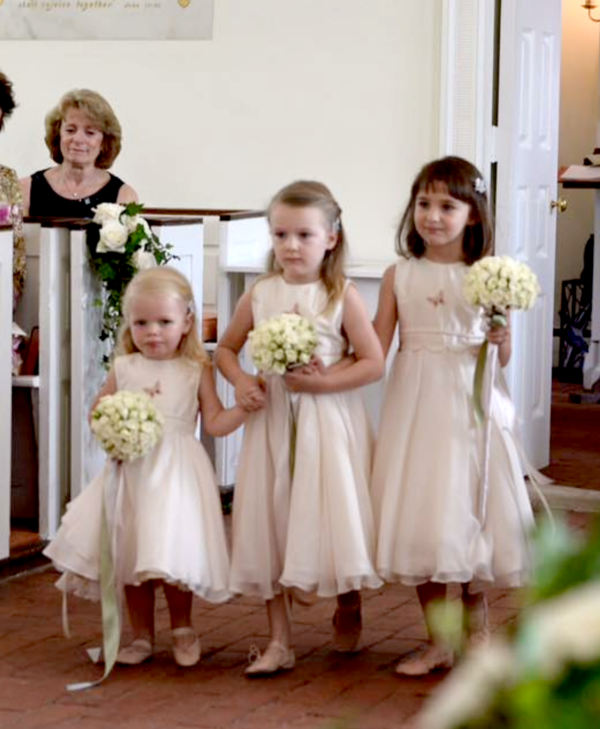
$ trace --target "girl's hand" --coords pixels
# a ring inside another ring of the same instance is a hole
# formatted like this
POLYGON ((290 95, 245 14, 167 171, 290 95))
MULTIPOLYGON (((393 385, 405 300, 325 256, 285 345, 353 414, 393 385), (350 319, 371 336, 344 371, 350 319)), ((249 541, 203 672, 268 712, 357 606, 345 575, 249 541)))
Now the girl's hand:
POLYGON ((291 392, 303 392, 316 394, 323 391, 327 370, 319 358, 318 362, 312 362, 300 368, 295 368, 287 372, 283 377, 284 383, 287 389, 291 392))
POLYGON ((325 372, 326 368, 322 361, 320 357, 316 356, 312 356, 308 364, 294 367, 287 372, 294 372, 294 373, 307 375, 309 374, 318 373, 322 374, 325 372))
POLYGON ((253 412, 262 409, 266 403, 266 396, 264 382, 260 378, 243 373, 236 378, 235 387, 235 391, 236 403, 241 407, 248 412, 253 412))
POLYGON ((505 342, 510 341, 511 332, 510 331, 510 327, 507 323, 507 326, 493 326, 488 329, 486 337, 488 341, 492 344, 499 346, 503 345, 505 342))
POLYGON ((344 358, 326 367, 320 357, 313 357, 307 365, 300 367, 294 368, 284 375, 284 380, 287 389, 293 392, 309 392, 315 394, 329 391, 331 376, 355 364, 356 358, 352 355, 346 355, 344 358))
POLYGON ((512 350, 511 341, 510 313, 506 313, 506 326, 490 326, 486 334, 488 342, 498 347, 498 359, 501 366, 503 367, 507 365, 510 359, 512 350))

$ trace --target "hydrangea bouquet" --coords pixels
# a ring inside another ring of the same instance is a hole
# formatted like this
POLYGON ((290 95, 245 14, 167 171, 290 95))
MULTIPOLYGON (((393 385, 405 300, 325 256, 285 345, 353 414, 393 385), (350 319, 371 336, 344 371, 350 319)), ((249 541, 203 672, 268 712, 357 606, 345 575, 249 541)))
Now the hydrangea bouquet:
POLYGON ((149 395, 143 392, 132 392, 123 390, 101 398, 92 413, 91 424, 92 431, 110 458, 122 461, 131 461, 147 454, 162 437, 163 419, 149 395))
POLYGON ((314 324, 305 318, 295 313, 285 313, 264 321, 249 333, 248 337, 250 345, 252 359, 257 369, 267 374, 283 375, 287 370, 297 366, 308 364, 317 346, 317 334, 314 324))
MULTIPOLYGON (((464 286, 465 297, 472 305, 484 307, 489 326, 506 326, 507 321, 506 317, 509 309, 530 309, 534 304, 540 289, 536 275, 526 264, 507 256, 489 256, 479 260, 472 265, 465 277, 464 286)), ((474 385, 474 398, 476 415, 483 420, 482 387, 488 344, 486 339, 481 348, 476 365, 474 385)))
MULTIPOLYGON (((93 264, 104 288, 104 297, 95 303, 103 309, 103 326, 99 337, 103 341, 108 340, 112 349, 122 317, 121 300, 124 290, 137 271, 166 263, 174 257, 171 253, 171 245, 162 243, 152 231, 148 223, 140 214, 143 210, 143 205, 132 203, 125 206, 114 203, 102 203, 95 208, 93 222, 100 226, 98 241, 92 253, 93 264)), ((105 355, 103 359, 106 365, 109 358, 105 355)))

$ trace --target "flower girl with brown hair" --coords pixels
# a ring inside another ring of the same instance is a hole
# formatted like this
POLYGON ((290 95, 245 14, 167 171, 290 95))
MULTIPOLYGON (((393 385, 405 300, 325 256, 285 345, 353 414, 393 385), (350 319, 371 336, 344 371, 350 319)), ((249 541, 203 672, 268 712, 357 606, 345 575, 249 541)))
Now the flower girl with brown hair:
POLYGON ((469 161, 456 157, 447 157, 425 165, 417 175, 397 235, 398 262, 384 273, 375 326, 386 354, 399 325, 400 343, 386 388, 374 463, 372 493, 378 534, 377 571, 386 581, 414 585, 424 613, 430 639, 417 654, 402 659, 395 670, 400 674, 419 675, 453 665, 452 648, 437 640, 430 610, 435 600, 444 600, 448 583, 461 583, 469 641, 478 644, 490 639, 484 588, 496 582, 511 586, 522 585, 529 571, 527 533, 533 519, 514 435, 515 412, 501 375, 492 384, 489 460, 486 464, 484 428, 476 418, 473 403, 473 381, 478 350, 485 339, 496 348, 501 367, 507 364, 511 354, 510 325, 487 328, 481 309, 469 303, 462 288, 470 265, 491 252, 493 229, 483 176, 469 161), (487 493, 486 508, 482 508, 482 493, 487 493))

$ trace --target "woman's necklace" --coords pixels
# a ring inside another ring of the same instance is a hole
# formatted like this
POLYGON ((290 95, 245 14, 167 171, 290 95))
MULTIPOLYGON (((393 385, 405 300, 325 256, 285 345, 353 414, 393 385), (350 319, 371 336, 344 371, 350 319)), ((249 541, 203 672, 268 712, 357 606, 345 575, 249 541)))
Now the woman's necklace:
POLYGON ((93 189, 95 190, 97 185, 95 180, 83 180, 78 185, 80 189, 72 186, 65 174, 62 174, 62 180, 63 186, 67 193, 67 196, 76 199, 80 199, 84 198, 89 190, 93 189))

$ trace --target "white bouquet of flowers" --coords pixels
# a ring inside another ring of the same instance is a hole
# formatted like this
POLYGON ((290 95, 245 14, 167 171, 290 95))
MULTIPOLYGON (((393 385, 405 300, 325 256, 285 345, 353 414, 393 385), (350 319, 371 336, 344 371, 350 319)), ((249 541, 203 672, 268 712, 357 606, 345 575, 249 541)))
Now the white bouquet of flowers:
MULTIPOLYGON (((476 261, 470 268, 465 277, 463 290, 466 298, 472 305, 483 307, 490 327, 507 325, 506 315, 510 309, 531 309, 540 291, 539 282, 534 272, 524 263, 507 256, 489 256, 476 261)), ((474 402, 476 415, 481 422, 484 418, 484 411, 482 401, 483 380, 488 349, 487 338, 480 349, 474 376, 474 402)))
POLYGON ((536 275, 526 264, 506 256, 491 256, 480 259, 471 266, 465 278, 464 285, 464 292, 467 299, 471 304, 482 306, 490 316, 499 314, 504 316, 509 309, 530 309, 534 304, 540 289, 536 275))
POLYGON ((132 461, 148 453, 162 437, 163 419, 149 395, 143 392, 132 392, 123 390, 101 398, 92 413, 91 426, 92 431, 110 458, 123 461, 132 461))
MULTIPOLYGON (((100 339, 108 341, 113 346, 121 319, 121 298, 126 287, 137 271, 164 264, 174 257, 171 253, 171 245, 162 243, 152 231, 148 223, 140 214, 143 210, 143 204, 131 203, 125 206, 115 203, 103 203, 94 208, 93 222, 100 226, 98 241, 92 254, 94 267, 101 281, 104 291, 103 299, 96 300, 96 305, 103 308, 103 323, 100 339)), ((106 354, 102 359, 107 365, 109 358, 106 354)))
POLYGON ((248 337, 253 361, 257 369, 265 373, 283 375, 289 369, 309 363, 318 343, 316 330, 314 324, 305 318, 295 313, 286 313, 264 321, 249 333, 248 337))

